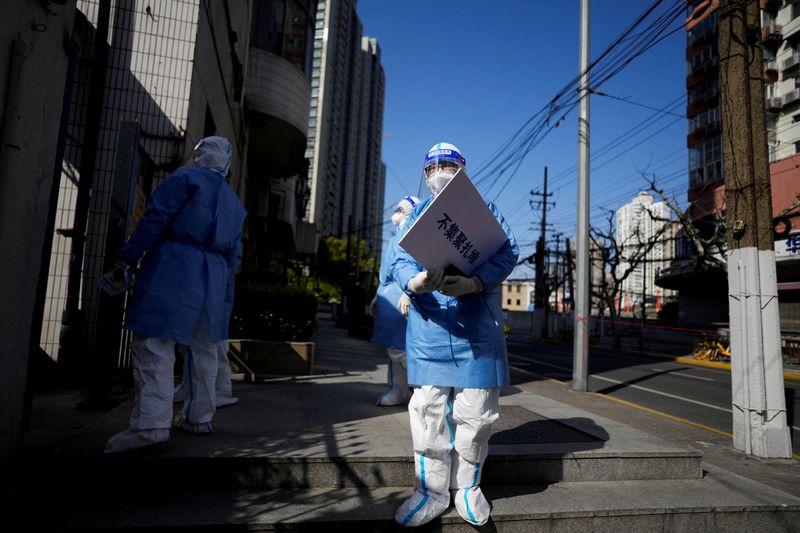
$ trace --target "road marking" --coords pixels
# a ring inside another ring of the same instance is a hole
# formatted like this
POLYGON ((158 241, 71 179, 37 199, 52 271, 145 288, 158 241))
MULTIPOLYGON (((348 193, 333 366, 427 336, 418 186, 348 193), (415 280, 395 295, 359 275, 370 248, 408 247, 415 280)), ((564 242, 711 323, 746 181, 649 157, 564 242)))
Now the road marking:
MULTIPOLYGON (((589 377, 617 384, 621 384, 626 386, 659 395, 671 398, 676 399, 732 414, 732 410, 703 402, 644 387, 638 385, 628 384, 625 382, 602 376, 591 374, 589 377)), ((527 363, 538 364, 551 367, 569 372, 573 371, 569 368, 540 361, 525 359, 527 363)), ((800 432, 800 427, 793 426, 789 426, 792 430, 800 432)), ((560 383, 567 383, 562 381, 549 378, 560 383)), ((516 359, 522 359, 517 356, 512 356, 516 359)), ((603 393, 594 393, 597 394, 605 394, 603 393)), ((540 376, 540 374, 535 374, 540 376)))
MULTIPOLYGON (((624 405, 675 421, 703 429, 732 439, 732 434, 706 425, 673 415, 654 409, 614 397, 607 394, 594 392, 593 395, 624 405)), ((563 381, 517 367, 512 366, 511 368, 516 371, 521 373, 530 375, 541 379, 545 379, 561 385, 567 385, 568 381, 563 381)), ((800 454, 793 452, 792 458, 800 462, 800 454)), ((800 431, 800 428, 793 426, 789 427, 796 431, 800 431)))
MULTIPOLYGON (((678 372, 669 372, 665 375, 671 375, 700 380, 705 381, 712 382, 716 381, 713 379, 699 376, 695 376, 678 372)), ((649 368, 649 370, 663 373, 664 369, 649 368)))
POLYGON ((599 393, 592 393, 596 396, 601 397, 614 402, 631 407, 675 421, 691 425, 727 437, 732 438, 732 434, 703 424, 647 407, 611 396, 607 394, 599 393))
MULTIPOLYGON (((732 413, 732 410, 703 402, 656 390, 632 384, 627 384, 626 382, 594 374, 593 373, 590 377, 598 380, 610 382, 616 384, 621 384, 626 386, 632 388, 675 399, 717 410, 729 413, 732 413)), ((571 372, 571 369, 559 365, 538 361, 528 360, 532 363, 555 368, 571 372)))

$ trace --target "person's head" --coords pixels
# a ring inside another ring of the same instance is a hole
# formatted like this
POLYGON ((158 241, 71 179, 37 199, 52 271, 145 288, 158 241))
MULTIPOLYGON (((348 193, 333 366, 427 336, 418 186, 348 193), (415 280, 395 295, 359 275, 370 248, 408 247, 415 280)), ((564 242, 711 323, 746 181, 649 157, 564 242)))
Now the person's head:
POLYGON ((398 229, 404 225, 414 207, 420 202, 419 198, 412 196, 404 196, 398 203, 395 211, 392 215, 391 220, 394 227, 398 229))
POLYGON ((447 183, 454 177, 458 170, 466 167, 466 162, 459 149, 454 145, 447 143, 437 143, 430 149, 426 155, 423 167, 423 172, 426 184, 433 197, 437 196, 447 183))
POLYGON ((230 141, 226 138, 218 136, 210 136, 201 139, 196 145, 193 152, 192 159, 194 166, 203 167, 219 172, 224 175, 227 175, 232 161, 232 149, 230 141))

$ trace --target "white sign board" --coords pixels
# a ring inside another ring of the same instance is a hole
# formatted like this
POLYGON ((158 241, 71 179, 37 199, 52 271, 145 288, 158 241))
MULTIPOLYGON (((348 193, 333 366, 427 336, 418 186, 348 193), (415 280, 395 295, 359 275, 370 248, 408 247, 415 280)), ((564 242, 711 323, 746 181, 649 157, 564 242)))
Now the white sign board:
POLYGON ((452 265, 466 275, 470 275, 474 270, 493 255, 504 243, 508 237, 480 194, 466 175, 462 168, 456 174, 411 226, 398 243, 418 262, 425 268, 445 268, 452 265))

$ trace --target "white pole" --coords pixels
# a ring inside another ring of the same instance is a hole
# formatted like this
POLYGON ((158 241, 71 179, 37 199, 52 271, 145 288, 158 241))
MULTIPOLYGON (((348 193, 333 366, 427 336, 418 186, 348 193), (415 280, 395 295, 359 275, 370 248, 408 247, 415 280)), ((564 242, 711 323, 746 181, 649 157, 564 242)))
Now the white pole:
POLYGON ((587 70, 589 59, 589 0, 581 0, 580 31, 580 92, 578 134, 578 217, 576 264, 576 275, 574 357, 572 387, 576 391, 588 391, 588 347, 590 292, 589 212, 589 78, 587 70))

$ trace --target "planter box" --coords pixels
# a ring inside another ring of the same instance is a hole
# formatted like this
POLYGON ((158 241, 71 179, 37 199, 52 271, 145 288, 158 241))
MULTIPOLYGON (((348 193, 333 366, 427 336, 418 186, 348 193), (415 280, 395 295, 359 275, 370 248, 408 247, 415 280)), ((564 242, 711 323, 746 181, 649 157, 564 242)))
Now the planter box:
POLYGON ((241 373, 253 378, 263 375, 310 375, 313 371, 314 342, 267 341, 242 339, 230 340, 231 354, 231 365, 234 373, 241 373))

